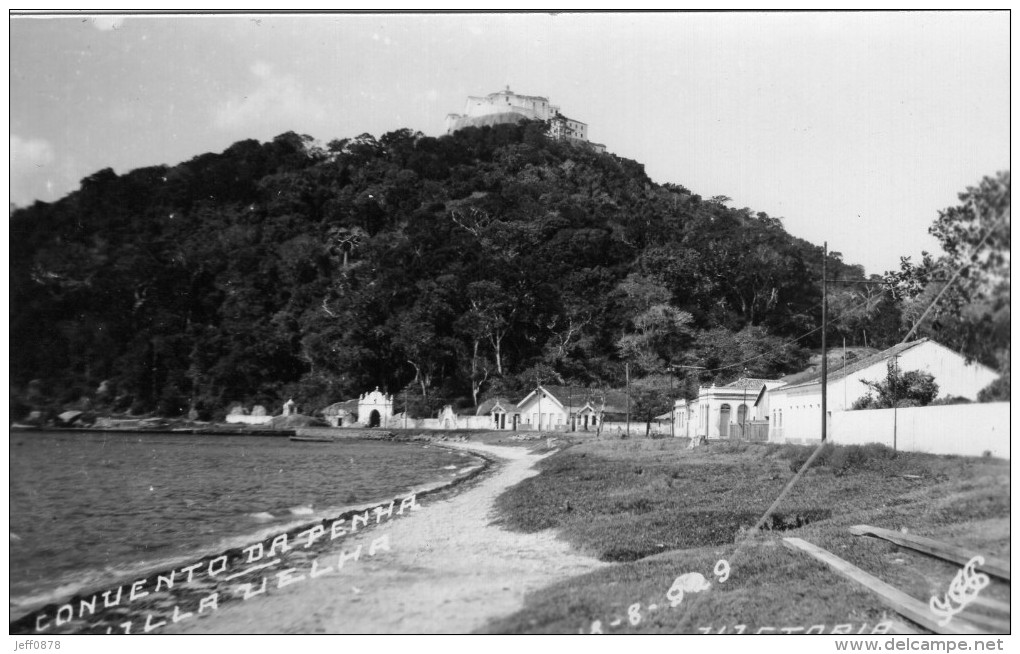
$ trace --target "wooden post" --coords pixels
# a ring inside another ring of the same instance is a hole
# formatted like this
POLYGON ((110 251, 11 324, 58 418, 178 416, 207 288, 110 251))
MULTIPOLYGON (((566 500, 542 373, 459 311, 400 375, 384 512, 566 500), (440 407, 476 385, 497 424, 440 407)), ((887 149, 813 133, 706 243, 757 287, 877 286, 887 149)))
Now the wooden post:
MULTIPOLYGON (((964 565, 980 553, 929 538, 866 525, 856 525, 849 528, 850 533, 857 536, 872 536, 948 561, 964 565)), ((1010 561, 995 557, 983 556, 985 562, 979 565, 974 568, 1010 582, 1010 561)))
POLYGON ((875 595, 884 603, 901 615, 929 630, 939 634, 982 634, 987 633, 977 626, 956 616, 945 627, 941 626, 927 604, 910 596, 898 589, 827 551, 799 538, 784 538, 783 543, 787 548, 805 552, 817 560, 828 565, 830 569, 841 576, 862 586, 875 595))
POLYGON ((671 438, 675 437, 674 423, 675 421, 675 400, 673 394, 673 373, 672 366, 669 366, 668 371, 669 371, 670 391, 669 395, 670 407, 670 430, 671 438))
POLYGON ((827 321, 827 285, 826 270, 827 248, 827 240, 823 246, 822 277, 823 286, 822 309, 822 351, 821 406, 822 418, 821 441, 825 443, 827 436, 827 360, 826 343, 827 321))
POLYGON ((630 425, 630 392, 629 369, 629 363, 625 363, 626 387, 627 400, 626 401, 626 435, 629 439, 630 433, 629 429, 630 425))

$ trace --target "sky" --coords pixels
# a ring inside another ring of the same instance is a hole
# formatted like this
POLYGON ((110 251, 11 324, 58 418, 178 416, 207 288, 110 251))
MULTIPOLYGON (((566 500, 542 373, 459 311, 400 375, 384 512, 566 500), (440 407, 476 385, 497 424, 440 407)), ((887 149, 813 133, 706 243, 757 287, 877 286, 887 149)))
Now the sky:
POLYGON ((704 197, 727 195, 730 206, 781 217, 789 233, 839 252, 871 274, 898 268, 900 257, 940 251, 926 228, 969 186, 1009 166, 1009 13, 993 12, 722 13, 306 14, 13 16, 10 20, 10 202, 54 201, 79 187, 81 179, 107 166, 121 174, 142 166, 179 163, 250 137, 263 141, 290 130, 322 141, 408 128, 439 137, 447 114, 462 112, 468 95, 483 95, 505 89, 548 97, 566 115, 589 124, 589 137, 616 155, 641 162, 654 182, 679 184, 704 197))

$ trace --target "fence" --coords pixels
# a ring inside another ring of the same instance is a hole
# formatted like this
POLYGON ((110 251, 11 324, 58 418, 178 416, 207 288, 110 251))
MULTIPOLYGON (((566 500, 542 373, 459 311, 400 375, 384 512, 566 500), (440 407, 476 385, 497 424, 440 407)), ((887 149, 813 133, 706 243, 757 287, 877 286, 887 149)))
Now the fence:
POLYGON ((741 432, 741 424, 730 425, 730 432, 731 438, 740 440, 764 442, 768 440, 769 426, 769 421, 747 421, 743 426, 743 432, 741 432))
POLYGON ((878 443, 891 447, 895 446, 896 450, 967 456, 981 456, 986 453, 996 457, 1010 459, 1010 402, 968 404, 873 410, 841 411, 832 413, 830 441, 839 445, 878 443))

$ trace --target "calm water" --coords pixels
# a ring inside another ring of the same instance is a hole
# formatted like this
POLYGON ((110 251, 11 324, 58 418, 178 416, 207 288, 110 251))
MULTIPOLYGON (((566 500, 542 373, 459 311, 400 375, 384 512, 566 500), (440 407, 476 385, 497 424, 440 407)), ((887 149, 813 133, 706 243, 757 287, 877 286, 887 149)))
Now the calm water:
POLYGON ((453 477, 472 460, 465 455, 440 448, 411 444, 353 440, 334 443, 291 442, 287 438, 109 433, 58 433, 36 432, 10 434, 10 605, 12 618, 38 605, 148 569, 257 541, 265 535, 340 513, 345 505, 395 497, 427 482, 453 477))

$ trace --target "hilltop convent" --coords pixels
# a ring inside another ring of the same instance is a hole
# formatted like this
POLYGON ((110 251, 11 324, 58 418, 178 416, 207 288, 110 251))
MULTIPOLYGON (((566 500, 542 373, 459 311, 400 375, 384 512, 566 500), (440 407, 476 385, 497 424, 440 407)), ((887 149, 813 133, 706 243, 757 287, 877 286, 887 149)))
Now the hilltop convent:
POLYGON ((586 144, 598 152, 605 152, 605 145, 589 142, 587 133, 588 127, 586 123, 565 117, 560 112, 559 106, 551 105, 547 97, 522 95, 512 92, 508 86, 506 90, 490 94, 484 97, 468 96, 464 114, 449 113, 446 118, 447 134, 471 126, 480 126, 514 122, 527 119, 547 121, 550 125, 550 136, 556 139, 586 144))

